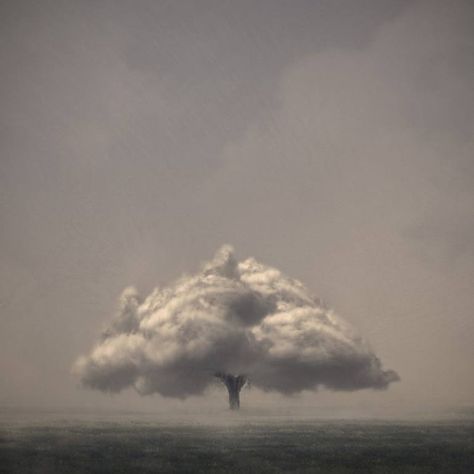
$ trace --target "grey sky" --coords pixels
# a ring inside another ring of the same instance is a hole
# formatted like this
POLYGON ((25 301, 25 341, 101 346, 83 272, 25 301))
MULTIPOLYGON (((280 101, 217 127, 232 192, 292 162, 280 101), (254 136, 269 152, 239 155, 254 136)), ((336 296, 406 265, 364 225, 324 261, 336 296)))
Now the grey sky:
MULTIPOLYGON (((234 244, 239 258, 253 256, 301 280, 363 334, 388 366, 397 370, 403 380, 384 393, 308 395, 313 403, 368 403, 389 406, 457 405, 473 403, 474 287, 474 8, 470 1, 188 1, 84 1, 0 1, 0 226, 0 403, 32 405, 105 405, 111 402, 104 395, 78 390, 69 370, 73 360, 90 347, 124 287, 134 283, 142 293, 195 269, 223 243, 234 244)), ((143 400, 131 393, 113 399, 114 406, 154 406, 165 401, 143 400)))

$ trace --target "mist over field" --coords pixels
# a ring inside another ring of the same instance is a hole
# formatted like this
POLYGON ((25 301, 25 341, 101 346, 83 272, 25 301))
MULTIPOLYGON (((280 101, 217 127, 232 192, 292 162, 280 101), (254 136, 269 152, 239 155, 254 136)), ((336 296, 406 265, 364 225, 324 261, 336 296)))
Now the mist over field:
POLYGON ((131 413, 66 413, 36 412, 23 415, 0 412, 0 455, 4 472, 117 472, 196 472, 200 473, 277 472, 311 472, 339 473, 344 472, 396 473, 413 471, 419 473, 471 473, 474 457, 474 429, 473 418, 416 419, 416 421, 351 419, 328 420, 320 417, 285 415, 280 411, 264 414, 245 410, 234 412, 227 410, 213 416, 208 413, 188 414, 184 416, 131 413))

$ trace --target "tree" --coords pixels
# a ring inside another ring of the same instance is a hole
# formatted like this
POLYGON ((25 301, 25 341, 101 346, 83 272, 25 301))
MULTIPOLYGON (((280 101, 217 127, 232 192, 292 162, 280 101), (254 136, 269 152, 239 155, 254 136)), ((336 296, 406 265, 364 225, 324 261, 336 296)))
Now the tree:
POLYGON ((240 407, 240 392, 243 386, 248 382, 248 378, 242 374, 236 376, 222 372, 215 372, 214 376, 218 378, 223 382, 226 387, 228 391, 229 397, 229 405, 230 409, 234 410, 238 410, 240 407))

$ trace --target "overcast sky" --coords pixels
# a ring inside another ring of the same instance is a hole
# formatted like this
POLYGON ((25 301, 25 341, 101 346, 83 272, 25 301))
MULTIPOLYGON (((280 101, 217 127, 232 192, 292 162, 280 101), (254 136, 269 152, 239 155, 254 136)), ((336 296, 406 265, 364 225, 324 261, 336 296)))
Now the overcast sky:
POLYGON ((395 369, 403 379, 385 392, 304 395, 307 403, 344 406, 417 407, 458 407, 474 403, 474 3, 468 0, 204 1, 0 1, 0 405, 154 407, 168 403, 157 396, 146 400, 131 392, 113 397, 80 389, 69 371, 75 358, 92 347, 104 322, 113 314, 120 290, 133 283, 142 294, 199 267, 222 243, 232 243, 240 260, 251 255, 300 280, 360 331, 388 367, 395 369))

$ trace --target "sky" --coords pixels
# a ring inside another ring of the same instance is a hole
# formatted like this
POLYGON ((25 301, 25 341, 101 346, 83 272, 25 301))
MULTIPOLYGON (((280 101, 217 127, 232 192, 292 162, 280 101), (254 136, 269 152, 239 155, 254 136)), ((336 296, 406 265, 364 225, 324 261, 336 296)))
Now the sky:
MULTIPOLYGON (((130 390, 112 397, 80 388, 70 369, 75 359, 94 345, 101 329, 114 312, 122 289, 133 284, 143 294, 197 269, 224 243, 234 245, 239 260, 252 256, 301 281, 364 336, 387 367, 395 369, 402 379, 385 391, 363 391, 346 394, 323 391, 288 399, 256 390, 244 395, 250 404, 278 403, 280 407, 303 402, 313 407, 393 411, 431 407, 460 408, 474 404, 474 115, 474 4, 468 0, 252 1, 11 1, 0 0, 0 360, 0 406, 69 407, 104 407, 116 409, 154 409, 177 406, 160 396, 142 397, 130 390)), ((224 395, 211 393, 208 397, 179 402, 183 407, 218 403, 224 395)))

